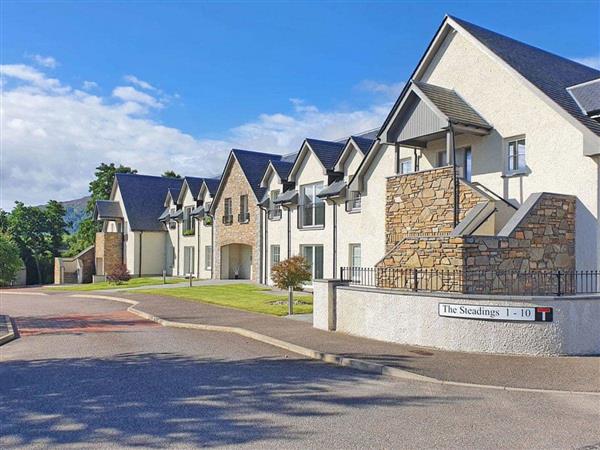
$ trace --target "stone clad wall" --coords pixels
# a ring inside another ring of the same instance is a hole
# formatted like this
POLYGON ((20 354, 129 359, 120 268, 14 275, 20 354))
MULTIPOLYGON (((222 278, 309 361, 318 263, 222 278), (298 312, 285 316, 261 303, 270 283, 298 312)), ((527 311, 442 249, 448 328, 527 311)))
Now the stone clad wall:
POLYGON ((115 269, 123 263, 122 254, 122 234, 118 232, 98 232, 96 235, 95 254, 96 258, 102 258, 104 266, 104 274, 109 274, 115 269))
MULTIPOLYGON (((575 270, 575 196, 543 193, 507 236, 436 236, 406 237, 393 248, 376 266, 382 269, 378 275, 379 287, 414 287, 414 281, 405 279, 412 275, 400 272, 400 276, 389 276, 393 268, 410 271, 416 268, 421 269, 419 279, 421 286, 427 283, 438 290, 448 290, 475 293, 501 293, 520 285, 519 273, 540 270, 555 270, 570 271, 575 270), (448 271, 447 278, 461 278, 452 282, 438 280, 439 275, 427 275, 426 270, 448 271)), ((555 288, 555 281, 542 277, 539 281, 523 282, 522 289, 527 290, 532 289, 542 294, 544 288, 552 292, 555 288)))
MULTIPOLYGON (((404 237, 408 235, 441 235, 450 233, 454 227, 453 220, 453 191, 452 187, 453 173, 452 167, 445 167, 391 177, 387 179, 386 205, 386 219, 387 251, 404 237)), ((470 209, 480 203, 489 200, 461 179, 459 185, 459 216, 461 220, 470 209)))
POLYGON ((221 247, 230 244, 244 244, 252 247, 252 281, 258 281, 259 268, 257 239, 259 232, 260 211, 256 204, 256 199, 254 193, 245 176, 238 162, 234 160, 231 170, 224 182, 224 186, 216 207, 213 226, 214 242, 213 278, 221 279, 221 247), (240 195, 248 195, 248 207, 250 215, 250 222, 242 224, 238 222, 238 215, 240 211, 240 195), (229 225, 223 224, 224 198, 232 198, 233 223, 229 225))

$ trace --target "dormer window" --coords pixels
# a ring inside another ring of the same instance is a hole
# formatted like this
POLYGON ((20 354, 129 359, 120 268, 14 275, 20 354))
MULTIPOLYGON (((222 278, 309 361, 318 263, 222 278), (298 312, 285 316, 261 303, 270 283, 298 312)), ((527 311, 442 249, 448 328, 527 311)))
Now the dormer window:
POLYGON ((357 191, 353 191, 350 193, 350 197, 345 203, 345 208, 347 212, 360 212, 361 208, 361 193, 357 191))
POLYGON ((270 197, 268 215, 269 220, 280 220, 282 216, 282 210, 281 206, 274 203, 275 199, 279 196, 279 190, 271 190, 270 193, 270 197))

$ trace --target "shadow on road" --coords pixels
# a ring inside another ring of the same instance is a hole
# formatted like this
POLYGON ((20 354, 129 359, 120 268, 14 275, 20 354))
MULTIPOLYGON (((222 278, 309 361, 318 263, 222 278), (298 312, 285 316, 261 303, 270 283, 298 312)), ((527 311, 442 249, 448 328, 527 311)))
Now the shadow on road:
POLYGON ((309 435, 312 431, 296 425, 296 417, 317 417, 344 414, 346 408, 425 406, 458 400, 451 397, 384 395, 360 395, 351 389, 360 380, 371 379, 372 375, 304 360, 257 359, 237 361, 210 359, 197 359, 171 354, 150 353, 146 354, 122 354, 110 359, 92 358, 52 359, 29 361, 7 361, 0 364, 0 373, 2 400, 0 404, 0 445, 4 448, 42 442, 45 446, 105 442, 114 445, 138 445, 149 447, 184 444, 210 446, 271 441, 275 439, 295 440, 309 435), (341 393, 332 387, 347 387, 341 393))

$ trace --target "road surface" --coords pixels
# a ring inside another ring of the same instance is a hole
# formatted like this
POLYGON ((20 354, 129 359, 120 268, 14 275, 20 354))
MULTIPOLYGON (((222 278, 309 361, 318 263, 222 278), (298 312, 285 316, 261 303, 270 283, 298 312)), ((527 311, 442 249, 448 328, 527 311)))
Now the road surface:
POLYGON ((167 328, 142 319, 126 311, 126 305, 112 301, 69 298, 68 292, 43 296, 1 294, 0 313, 13 316, 22 336, 0 348, 0 448, 79 448, 166 447, 189 448, 211 446, 262 448, 553 448, 600 448, 600 397, 499 391, 394 380, 310 360, 236 335, 167 328))

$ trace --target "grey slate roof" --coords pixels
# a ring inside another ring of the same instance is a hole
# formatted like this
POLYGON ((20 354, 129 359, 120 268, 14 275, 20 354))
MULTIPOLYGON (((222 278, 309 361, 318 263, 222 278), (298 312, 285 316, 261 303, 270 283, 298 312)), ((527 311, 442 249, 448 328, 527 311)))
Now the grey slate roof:
POLYGON ((271 162, 278 176, 283 180, 287 180, 287 178, 293 166, 293 162, 287 162, 279 160, 280 161, 274 160, 271 161, 271 162))
POLYGON ((209 193, 214 196, 214 195, 218 189, 220 181, 220 178, 205 178, 204 181, 206 183, 207 187, 209 193))
POLYGON ((94 215, 97 220, 112 219, 122 219, 123 215, 119 203, 115 201, 105 200, 97 200, 95 206, 95 210, 94 215))
POLYGON ((568 90, 582 110, 588 115, 596 114, 600 113, 600 79, 596 79, 596 80, 567 88, 568 90))
POLYGON ((200 189, 204 180, 203 178, 197 177, 191 177, 187 176, 184 178, 192 195, 194 199, 197 199, 200 189))
POLYGON ((290 203, 294 203, 297 201, 298 195, 298 191, 296 190, 288 190, 278 195, 278 196, 274 201, 275 204, 290 203))
POLYGON ((309 138, 307 138, 306 141, 314 152, 317 157, 326 169, 332 169, 337 161, 342 151, 345 146, 345 142, 336 142, 320 140, 309 138))
POLYGON ((260 183, 266 169, 270 161, 278 161, 281 159, 281 155, 257 152, 237 149, 233 149, 232 151, 240 165, 257 199, 262 199, 266 189, 260 187, 260 183))
POLYGON ((162 221, 166 221, 170 219, 170 209, 166 207, 162 214, 158 217, 158 220, 162 222, 162 221))
POLYGON ((453 90, 448 89, 418 81, 411 82, 420 89, 427 97, 451 122, 465 124, 483 128, 491 129, 493 127, 484 119, 453 90))
POLYGON ((352 138, 361 151, 364 155, 368 154, 372 145, 374 141, 374 139, 366 138, 362 136, 352 136, 352 138))
POLYGON ((123 201, 124 208, 128 218, 131 229, 135 231, 165 231, 157 218, 164 212, 164 204, 165 192, 169 189, 175 189, 178 193, 183 183, 182 179, 134 174, 116 174, 116 181, 119 187, 123 201))
POLYGON ((346 188, 346 182, 343 180, 339 180, 330 184, 320 191, 317 195, 319 198, 323 198, 335 196, 340 195, 346 188))
POLYGON ((190 214, 192 216, 202 217, 205 215, 205 211, 204 206, 198 206, 192 210, 190 214))
POLYGON ((457 18, 450 17, 465 29, 478 40, 566 111, 593 132, 600 137, 600 124, 583 113, 567 90, 568 87, 583 83, 600 77, 600 71, 518 41, 457 18))
POLYGON ((181 187, 183 184, 183 178, 181 181, 181 185, 177 188, 167 188, 167 191, 171 196, 173 203, 177 203, 178 198, 181 191, 181 187))

